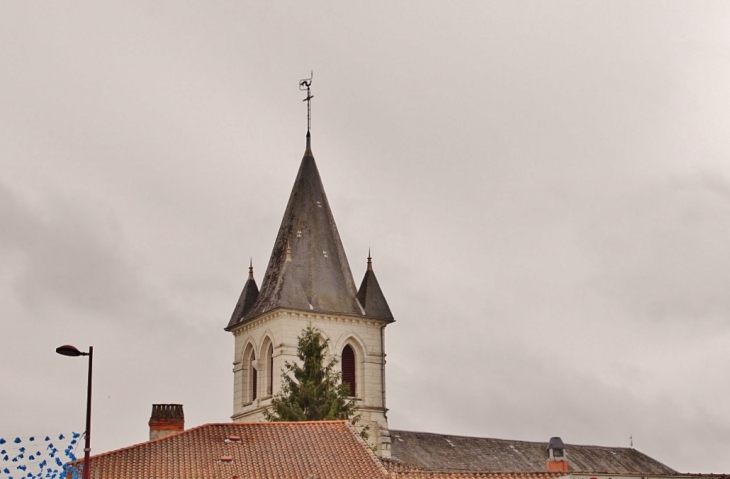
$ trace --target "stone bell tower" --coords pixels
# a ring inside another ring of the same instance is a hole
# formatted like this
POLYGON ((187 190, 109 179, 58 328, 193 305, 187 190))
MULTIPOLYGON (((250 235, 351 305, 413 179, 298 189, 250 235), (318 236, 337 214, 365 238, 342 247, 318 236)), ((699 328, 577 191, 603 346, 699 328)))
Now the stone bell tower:
POLYGON ((369 425, 369 442, 381 456, 390 457, 390 441, 386 416, 385 385, 385 327, 394 320, 377 280, 369 256, 366 273, 358 290, 355 284, 311 149, 311 136, 308 131, 305 151, 260 289, 255 282, 252 268, 226 330, 235 336, 233 420, 243 422, 263 421, 263 410, 270 405, 272 396, 280 391, 280 375, 285 362, 296 361, 297 338, 308 323, 312 323, 329 342, 329 354, 337 358, 344 382, 349 385, 353 396, 360 399, 361 423, 369 425))

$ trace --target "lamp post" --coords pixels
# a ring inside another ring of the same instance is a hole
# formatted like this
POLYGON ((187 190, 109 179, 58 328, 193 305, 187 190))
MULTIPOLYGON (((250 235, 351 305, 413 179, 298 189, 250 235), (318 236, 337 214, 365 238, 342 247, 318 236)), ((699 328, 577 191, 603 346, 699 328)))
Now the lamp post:
POLYGON ((84 356, 89 356, 88 369, 87 392, 87 398, 85 436, 84 460, 83 465, 83 479, 89 479, 90 475, 90 469, 89 465, 90 453, 91 417, 92 380, 93 347, 91 345, 88 352, 79 351, 76 347, 69 345, 64 345, 56 348, 56 352, 61 355, 73 357, 84 356))

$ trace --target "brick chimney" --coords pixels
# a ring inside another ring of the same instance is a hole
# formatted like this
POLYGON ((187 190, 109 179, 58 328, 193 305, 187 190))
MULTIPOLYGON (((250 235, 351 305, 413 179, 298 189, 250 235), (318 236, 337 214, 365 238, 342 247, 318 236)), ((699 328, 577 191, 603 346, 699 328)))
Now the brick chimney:
POLYGON ((549 441, 547 450, 548 454, 547 465, 547 471, 554 472, 568 472, 568 464, 567 453, 563 442, 560 437, 552 437, 549 441))
POLYGON ((184 431, 184 420, 183 405, 179 404, 153 404, 152 409, 151 417, 148 424, 150 429, 149 434, 150 440, 158 439, 184 431))

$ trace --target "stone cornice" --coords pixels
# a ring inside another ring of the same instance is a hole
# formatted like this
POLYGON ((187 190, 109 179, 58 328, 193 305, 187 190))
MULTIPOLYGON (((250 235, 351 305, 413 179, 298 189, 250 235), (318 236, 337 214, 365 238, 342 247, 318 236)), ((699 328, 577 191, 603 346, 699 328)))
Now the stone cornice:
POLYGON ((347 324, 362 324, 380 326, 389 322, 383 320, 361 316, 337 314, 331 314, 315 312, 284 308, 276 308, 232 328, 231 331, 235 337, 253 329, 257 329, 262 325, 284 316, 303 318, 309 321, 322 321, 347 324))

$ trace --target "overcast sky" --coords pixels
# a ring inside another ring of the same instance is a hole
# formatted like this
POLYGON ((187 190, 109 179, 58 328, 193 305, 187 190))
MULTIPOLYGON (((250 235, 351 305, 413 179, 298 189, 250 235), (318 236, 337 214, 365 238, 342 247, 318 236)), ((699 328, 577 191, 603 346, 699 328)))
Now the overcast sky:
POLYGON ((233 336, 224 330, 245 280, 250 256, 260 283, 304 148, 307 110, 296 84, 313 70, 313 149, 357 284, 364 273, 368 247, 372 248, 375 271, 397 321, 387 328, 387 396, 390 428, 537 441, 560 435, 566 443, 628 446, 631 435, 637 449, 682 472, 730 472, 730 34, 730 2, 432 2, 405 2, 2 2, 0 10, 0 436, 41 434, 84 429, 86 361, 55 355, 54 348, 65 343, 95 347, 93 449, 96 453, 146 440, 151 403, 184 403, 187 426, 228 421, 232 410, 233 336))

